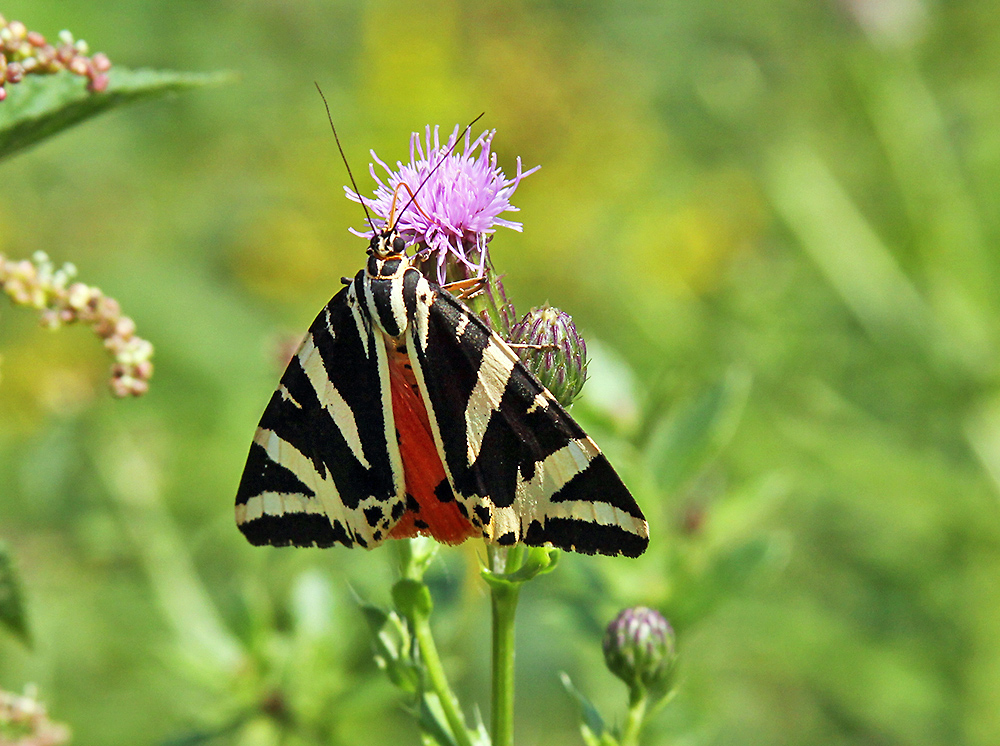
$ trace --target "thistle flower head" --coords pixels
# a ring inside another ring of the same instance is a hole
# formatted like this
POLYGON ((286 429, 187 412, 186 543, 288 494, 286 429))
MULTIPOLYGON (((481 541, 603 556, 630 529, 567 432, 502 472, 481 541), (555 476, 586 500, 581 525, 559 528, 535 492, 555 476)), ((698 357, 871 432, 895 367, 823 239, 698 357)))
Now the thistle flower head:
MULTIPOLYGON (((398 221, 397 230, 407 241, 417 245, 419 255, 426 261, 436 263, 436 280, 442 284, 450 278, 483 276, 488 260, 488 243, 497 225, 521 231, 522 224, 499 217, 501 213, 518 211, 509 200, 522 179, 537 170, 538 166, 524 172, 518 157, 515 176, 509 180, 497 164, 497 156, 489 150, 496 131, 486 131, 473 141, 467 130, 464 145, 448 153, 458 140, 460 131, 458 125, 444 144, 440 143, 439 128, 427 125, 422 142, 419 133, 412 133, 410 144, 410 162, 397 162, 395 171, 372 151, 372 158, 385 172, 385 180, 378 176, 373 163, 369 171, 378 184, 374 197, 363 197, 345 186, 347 198, 364 204, 383 221, 398 221), (417 198, 407 207, 413 193, 417 198)), ((372 237, 371 226, 365 231, 351 231, 360 236, 372 237)))
POLYGON ((631 688, 642 687, 648 690, 662 691, 669 686, 670 677, 677 656, 674 632, 667 620, 656 610, 641 606, 625 609, 608 625, 603 641, 603 649, 606 663, 610 671, 625 682, 631 688))

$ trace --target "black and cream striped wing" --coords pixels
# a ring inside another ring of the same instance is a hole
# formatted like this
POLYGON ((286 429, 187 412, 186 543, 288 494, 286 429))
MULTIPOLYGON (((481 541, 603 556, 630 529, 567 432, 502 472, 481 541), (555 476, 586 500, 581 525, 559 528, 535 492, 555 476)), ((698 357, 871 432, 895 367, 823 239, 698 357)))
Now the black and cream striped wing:
POLYGON ((638 556, 648 545, 648 527, 640 509, 604 455, 557 401, 520 362, 515 353, 474 314, 446 291, 424 281, 406 303, 412 310, 409 334, 410 357, 443 463, 459 504, 488 541, 499 544, 552 545, 579 553, 638 556))
POLYGON ((381 334, 358 302, 356 281, 337 294, 316 318, 296 355, 292 358, 258 425, 236 499, 236 521, 250 542, 257 545, 331 546, 335 543, 372 548, 381 542, 406 508, 402 465, 393 424, 385 346, 381 334))

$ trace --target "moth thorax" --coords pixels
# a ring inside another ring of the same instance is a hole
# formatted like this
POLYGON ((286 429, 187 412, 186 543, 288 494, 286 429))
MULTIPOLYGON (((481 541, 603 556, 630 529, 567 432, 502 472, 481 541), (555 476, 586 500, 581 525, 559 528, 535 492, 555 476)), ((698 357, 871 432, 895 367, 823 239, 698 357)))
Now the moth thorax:
POLYGON ((371 256, 368 261, 366 270, 369 277, 374 280, 390 280, 396 278, 405 270, 407 265, 403 257, 380 258, 376 256, 371 256))

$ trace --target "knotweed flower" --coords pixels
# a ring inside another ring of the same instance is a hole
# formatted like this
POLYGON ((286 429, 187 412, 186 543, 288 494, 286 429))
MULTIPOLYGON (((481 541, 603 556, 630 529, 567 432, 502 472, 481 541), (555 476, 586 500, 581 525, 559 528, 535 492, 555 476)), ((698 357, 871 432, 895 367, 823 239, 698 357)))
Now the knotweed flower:
POLYGON ((90 326, 103 341, 105 347, 114 357, 110 387, 116 397, 139 396, 147 391, 153 368, 151 360, 153 349, 151 343, 135 334, 136 327, 132 319, 121 314, 120 306, 116 300, 103 294, 100 289, 79 282, 69 283, 76 274, 76 268, 70 263, 57 270, 45 252, 37 251, 31 260, 11 261, 0 255, 0 289, 17 305, 32 307, 40 311, 42 324, 52 329, 75 322, 81 322, 90 326))
POLYGON ((105 90, 108 84, 108 71, 111 66, 110 59, 101 52, 88 57, 89 47, 85 41, 75 39, 69 31, 64 30, 59 33, 59 42, 54 45, 47 42, 44 36, 36 31, 29 31, 24 23, 16 20, 8 21, 0 14, 0 102, 8 95, 4 84, 15 84, 21 82, 26 74, 50 74, 65 70, 88 79, 88 91, 97 92, 105 90))
POLYGON ((67 726, 50 721, 45 705, 38 701, 38 695, 34 687, 28 686, 22 696, 0 689, 0 744, 14 744, 26 746, 56 746, 67 742, 71 736, 67 726))
MULTIPOLYGON (((403 237, 418 247, 418 257, 426 264, 436 264, 435 272, 438 283, 484 275, 489 262, 488 246, 497 225, 521 231, 522 224, 499 217, 501 213, 518 211, 509 201, 522 179, 537 170, 540 166, 524 171, 518 157, 515 177, 509 180, 497 164, 497 158, 490 148, 496 130, 486 131, 473 141, 467 130, 464 145, 447 154, 458 140, 460 130, 457 125, 444 144, 439 141, 439 128, 427 125, 422 143, 419 132, 411 135, 409 163, 397 162, 395 171, 371 151, 372 158, 385 172, 385 181, 378 176, 374 164, 370 165, 370 172, 378 185, 374 197, 363 197, 345 186, 347 198, 363 203, 383 221, 398 220, 397 228, 403 237), (414 203, 402 211, 412 194, 417 194, 414 203)), ((366 231, 354 231, 358 236, 371 237, 373 233, 370 225, 366 231)))

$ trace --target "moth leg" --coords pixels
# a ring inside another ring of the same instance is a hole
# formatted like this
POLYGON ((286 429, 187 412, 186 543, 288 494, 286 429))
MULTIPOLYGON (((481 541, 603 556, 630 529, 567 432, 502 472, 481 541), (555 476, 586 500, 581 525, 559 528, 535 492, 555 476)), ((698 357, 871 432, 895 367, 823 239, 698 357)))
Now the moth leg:
POLYGON ((486 280, 482 277, 474 277, 445 284, 442 287, 458 299, 464 301, 475 297, 482 293, 486 285, 486 280))

